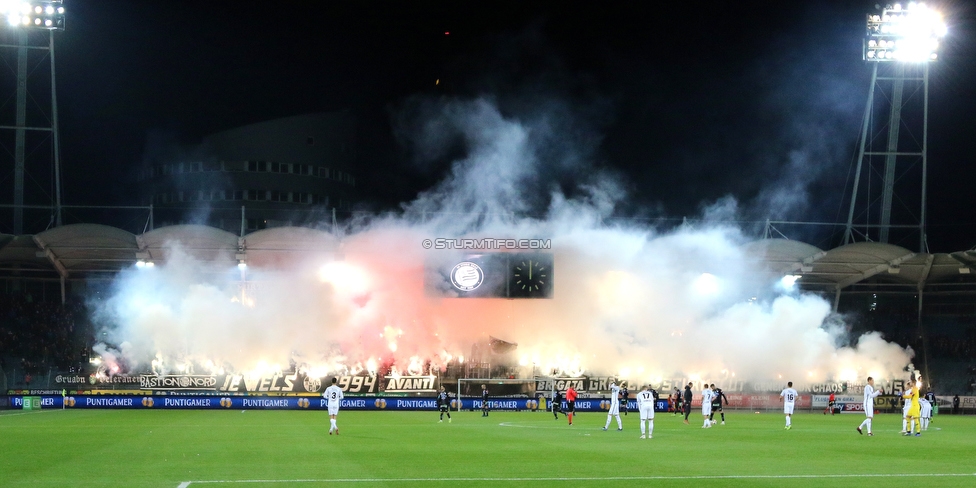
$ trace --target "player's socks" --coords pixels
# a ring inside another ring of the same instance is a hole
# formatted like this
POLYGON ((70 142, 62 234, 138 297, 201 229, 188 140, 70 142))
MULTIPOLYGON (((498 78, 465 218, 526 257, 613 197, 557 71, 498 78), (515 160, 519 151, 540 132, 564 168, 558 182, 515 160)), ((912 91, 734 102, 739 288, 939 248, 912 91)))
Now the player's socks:
POLYGON ((611 422, 612 416, 608 414, 607 420, 605 426, 603 430, 607 430, 609 427, 611 422))
POLYGON ((622 430, 622 421, 619 415, 617 415, 616 418, 618 425, 618 430, 622 430))
POLYGON ((722 412, 720 413, 721 417, 721 420, 724 426, 725 418, 724 412, 722 412))
POLYGON ((865 420, 865 421, 868 433, 868 435, 872 435, 872 419, 869 418, 865 420))
POLYGON ((648 421, 648 439, 653 433, 654 425, 654 421, 655 420, 651 419, 649 420, 648 421))
POLYGON ((643 421, 640 422, 640 428, 642 437, 642 439, 645 434, 645 422, 643 421))
POLYGON ((902 428, 901 432, 906 432, 907 430, 907 418, 903 418, 902 428))

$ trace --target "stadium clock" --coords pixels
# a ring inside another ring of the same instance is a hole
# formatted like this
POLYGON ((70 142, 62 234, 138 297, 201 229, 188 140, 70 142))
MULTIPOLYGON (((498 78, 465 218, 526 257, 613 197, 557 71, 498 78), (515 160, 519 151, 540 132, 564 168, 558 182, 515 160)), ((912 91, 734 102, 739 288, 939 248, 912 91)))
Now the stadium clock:
POLYGON ((510 264, 508 294, 509 298, 552 298, 553 259, 551 254, 538 253, 536 254, 515 254, 510 257, 510 264))

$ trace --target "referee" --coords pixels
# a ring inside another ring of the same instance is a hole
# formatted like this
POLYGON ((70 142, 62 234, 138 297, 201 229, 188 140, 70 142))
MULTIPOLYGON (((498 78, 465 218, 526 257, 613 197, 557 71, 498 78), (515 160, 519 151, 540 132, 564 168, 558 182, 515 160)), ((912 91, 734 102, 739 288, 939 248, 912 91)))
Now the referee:
POLYGON ((683 397, 684 423, 689 425, 689 416, 691 412, 692 400, 693 396, 692 389, 692 383, 689 382, 686 386, 684 392, 683 397))

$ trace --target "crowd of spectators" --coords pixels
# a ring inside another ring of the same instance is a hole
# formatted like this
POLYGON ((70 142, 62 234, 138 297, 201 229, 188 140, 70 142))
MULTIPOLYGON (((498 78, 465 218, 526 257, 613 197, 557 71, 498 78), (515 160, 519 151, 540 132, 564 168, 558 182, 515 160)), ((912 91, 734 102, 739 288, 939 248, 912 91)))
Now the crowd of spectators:
POLYGON ((87 359, 89 329, 83 304, 72 301, 63 306, 58 296, 57 301, 39 300, 29 293, 0 294, 0 368, 6 370, 16 370, 24 375, 24 383, 29 383, 31 377, 53 369, 59 371, 80 370, 87 359))
POLYGON ((882 332, 885 339, 903 346, 909 346, 919 354, 926 350, 932 359, 963 360, 976 357, 976 327, 971 318, 957 317, 927 317, 923 319, 923 327, 925 335, 925 342, 918 324, 917 313, 892 313, 877 317, 866 317, 859 333, 875 330, 882 332))

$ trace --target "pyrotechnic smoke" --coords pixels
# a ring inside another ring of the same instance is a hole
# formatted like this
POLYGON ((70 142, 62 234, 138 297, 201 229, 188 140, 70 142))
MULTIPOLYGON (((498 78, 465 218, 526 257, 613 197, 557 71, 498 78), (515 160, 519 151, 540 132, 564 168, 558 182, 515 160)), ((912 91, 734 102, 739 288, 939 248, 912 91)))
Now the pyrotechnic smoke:
POLYGON ((538 372, 611 374, 639 381, 679 378, 814 381, 893 377, 909 362, 911 353, 871 332, 851 342, 825 299, 777 287, 778 280, 743 249, 747 240, 738 229, 718 223, 660 231, 635 224, 604 224, 624 196, 615 180, 601 175, 582 162, 593 147, 573 149, 581 138, 560 133, 545 113, 520 116, 504 115, 489 101, 445 101, 427 107, 412 136, 420 152, 436 156, 445 137, 460 138, 466 150, 443 182, 403 206, 402 211, 359 220, 340 235, 342 259, 328 262, 308 260, 269 269, 248 267, 248 279, 258 284, 252 294, 242 294, 236 267, 223 275, 203 274, 203 266, 173 243, 173 256, 153 269, 125 272, 118 278, 113 296, 98 311, 112 355, 122 357, 129 368, 148 369, 175 371, 187 368, 244 371, 287 369, 294 364, 324 375, 395 362, 400 371, 415 370, 427 359, 438 365, 469 354, 473 344, 491 336, 517 343, 516 360, 538 372), (421 241, 437 237, 550 238, 555 259, 554 299, 513 300, 440 298, 425 287, 425 264, 453 259, 452 251, 425 250, 421 241), (570 170, 581 175, 573 192, 562 192, 549 178, 570 170))

